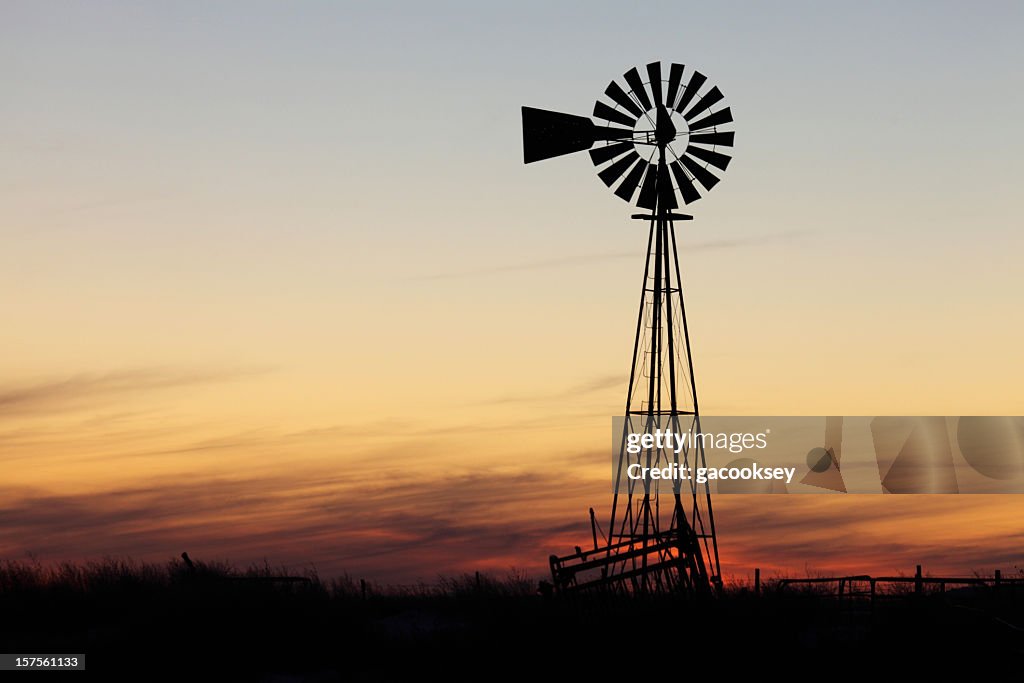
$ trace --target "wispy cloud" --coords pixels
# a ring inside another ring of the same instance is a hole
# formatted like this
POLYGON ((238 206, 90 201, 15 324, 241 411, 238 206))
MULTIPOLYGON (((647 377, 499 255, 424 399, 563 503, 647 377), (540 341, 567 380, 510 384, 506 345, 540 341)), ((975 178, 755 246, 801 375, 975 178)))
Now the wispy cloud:
MULTIPOLYGON (((0 487, 0 558, 19 558, 31 553, 43 561, 98 558, 107 555, 130 555, 140 559, 164 560, 184 550, 201 559, 224 559, 243 565, 267 560, 275 565, 316 566, 324 575, 347 573, 383 581, 408 582, 476 568, 502 570, 514 565, 542 576, 549 553, 566 553, 589 538, 585 505, 597 502, 599 520, 607 513, 610 496, 605 481, 576 478, 573 467, 559 473, 486 469, 460 474, 433 473, 427 477, 395 471, 388 479, 352 466, 344 470, 323 467, 263 476, 161 478, 118 489, 61 495, 17 487, 0 487)), ((1016 503, 1008 496, 719 496, 716 503, 716 517, 726 574, 748 572, 753 566, 794 575, 807 568, 841 572, 894 573, 922 562, 931 571, 964 573, 1021 564, 1023 532, 1014 526, 1016 503), (976 524, 971 520, 1004 520, 999 524, 976 524)))
MULTIPOLYGON (((185 550, 202 559, 225 559, 243 565, 267 560, 276 565, 315 566, 326 575, 348 573, 382 581, 431 580, 436 574, 517 566, 542 576, 549 553, 566 553, 589 538, 585 507, 594 503, 602 521, 611 501, 606 480, 583 477, 580 458, 565 458, 563 468, 509 471, 506 466, 473 469, 413 471, 398 462, 382 474, 383 456, 358 460, 296 467, 286 472, 257 475, 243 471, 222 475, 175 475, 110 489, 76 493, 55 493, 23 486, 0 486, 0 559, 23 557, 30 552, 43 561, 125 555, 152 560, 168 559, 185 550)), ((726 574, 745 573, 755 566, 798 575, 805 567, 842 572, 892 573, 922 563, 934 572, 966 572, 1018 565, 1024 560, 1015 498, 1008 496, 718 496, 716 517, 726 574)))
POLYGON ((243 565, 265 558, 276 564, 313 564, 326 574, 353 573, 388 581, 431 580, 437 573, 527 564, 541 569, 548 554, 562 546, 558 534, 585 532, 583 515, 570 515, 567 500, 593 495, 597 486, 568 476, 553 479, 537 473, 485 471, 452 476, 379 478, 363 473, 308 469, 302 472, 262 477, 161 479, 132 487, 65 496, 0 486, 0 559, 23 557, 29 552, 43 561, 98 558, 107 555, 130 555, 141 559, 164 560, 188 549, 195 557, 230 560, 243 565))
POLYGON ((751 236, 739 239, 724 239, 700 242, 679 246, 687 251, 714 250, 739 248, 774 244, 787 243, 807 234, 807 230, 790 230, 756 236, 751 236))
POLYGON ((74 230, 80 232, 91 223, 79 221, 82 214, 110 212, 112 210, 137 207, 160 201, 165 201, 167 197, 160 195, 148 195, 144 196, 107 197, 68 203, 61 203, 53 199, 35 215, 27 217, 18 225, 6 225, 0 228, 0 234, 15 238, 19 238, 35 234, 74 230))
MULTIPOLYGON (((493 266, 457 271, 410 276, 408 280, 423 281, 468 278, 509 273, 527 272, 597 264, 626 259, 637 259, 638 253, 634 251, 580 255, 493 266)), ((687 244, 685 250, 692 251, 727 249, 762 245, 789 241, 806 232, 793 230, 783 232, 737 239, 723 239, 687 244)))
POLYGON ((77 408, 113 397, 132 393, 159 390, 191 385, 235 380, 265 373, 267 368, 242 368, 207 370, 187 370, 167 368, 148 368, 117 371, 101 374, 81 374, 63 379, 0 387, 0 414, 6 415, 38 413, 77 408))
POLYGON ((616 253, 593 254, 569 257, 495 266, 469 270, 443 273, 428 274, 410 277, 409 280, 438 280, 462 278, 505 273, 524 272, 594 264, 637 257, 635 252, 620 252, 616 253))
POLYGON ((914 495, 898 496, 790 495, 786 496, 719 496, 714 507, 726 571, 747 571, 752 567, 773 568, 799 574, 804 567, 830 572, 886 574, 912 570, 917 563, 938 572, 967 573, 1020 564, 1024 556, 1016 539, 1024 534, 1014 520, 1020 519, 1012 496, 936 496, 914 495))
POLYGON ((623 386, 623 378, 619 375, 602 375, 574 385, 562 391, 525 395, 511 395, 480 402, 487 404, 502 404, 515 403, 542 402, 578 398, 609 389, 623 386))

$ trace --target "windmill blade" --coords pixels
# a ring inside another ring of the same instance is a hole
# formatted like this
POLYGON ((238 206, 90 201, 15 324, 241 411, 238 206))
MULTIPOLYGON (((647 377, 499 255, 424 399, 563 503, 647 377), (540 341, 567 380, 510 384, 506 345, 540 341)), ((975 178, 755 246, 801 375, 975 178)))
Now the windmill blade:
POLYGON ((706 190, 712 189, 720 180, 706 169, 688 156, 684 155, 681 159, 682 163, 686 168, 700 183, 706 190))
POLYGON ((606 89, 605 94, 622 108, 631 113, 638 118, 643 115, 643 111, 638 106, 618 84, 613 80, 606 89))
POLYGON ((711 114, 704 118, 694 123, 690 124, 689 128, 691 132, 697 131, 714 126, 725 124, 733 121, 730 108, 726 108, 711 114))
POLYGON ((617 179, 623 175, 631 165, 640 160, 639 156, 635 151, 631 151, 626 156, 612 164, 598 174, 601 179, 607 186, 611 187, 617 179))
POLYGON ((706 81, 706 76, 700 73, 695 71, 692 75, 678 103, 675 108, 678 112, 682 113, 683 111, 706 81))
POLYGON ((638 207, 653 210, 657 207, 657 168, 655 165, 648 163, 642 186, 636 203, 638 207))
POLYGON ((669 108, 673 108, 676 98, 678 97, 679 89, 684 69, 683 65, 672 63, 670 67, 670 72, 667 90, 665 100, 665 105, 669 108))
POLYGON ((734 140, 734 132, 713 132, 711 133, 699 133, 690 135, 688 140, 692 143, 697 143, 713 145, 729 146, 733 146, 734 140))
POLYGON ((660 61, 649 63, 646 67, 649 79, 649 84, 653 97, 655 105, 659 105, 663 103, 662 94, 662 88, 661 65, 660 61))
POLYGON ((637 69, 635 67, 624 75, 625 80, 640 103, 643 107, 645 111, 650 110, 653 106, 648 96, 642 80, 637 69))
POLYGON ((716 85, 698 101, 683 117, 688 121, 692 120, 695 116, 708 109, 716 103, 724 99, 724 96, 716 85))
POLYGON ((721 170, 726 170, 732 158, 721 153, 690 145, 685 149, 685 154, 691 155, 707 162, 721 170))
POLYGON ((692 180, 687 175, 679 161, 676 161, 669 165, 685 204, 698 200, 701 196, 699 192, 693 184, 692 180))
POLYGON ((614 109, 603 102, 597 101, 594 108, 593 116, 600 119, 624 125, 632 128, 636 122, 636 117, 632 116, 628 113, 614 109))
POLYGON ((659 164, 658 168, 657 185, 658 204, 667 210, 671 210, 677 208, 678 204, 667 166, 659 164))
POLYGON ((628 202, 631 201, 633 195, 643 176, 645 170, 648 165, 646 161, 638 157, 636 165, 631 170, 615 192, 616 195, 628 202))
POLYGON ((589 153, 595 166, 599 166, 628 151, 633 149, 633 142, 620 142, 604 146, 594 148, 589 153))

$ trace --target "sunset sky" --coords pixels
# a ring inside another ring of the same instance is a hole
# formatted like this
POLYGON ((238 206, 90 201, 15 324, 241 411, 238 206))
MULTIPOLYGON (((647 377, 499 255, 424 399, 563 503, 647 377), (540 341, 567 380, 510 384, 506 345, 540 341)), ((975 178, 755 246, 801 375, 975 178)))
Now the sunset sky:
MULTIPOLYGON (((691 208, 697 219, 680 227, 681 257, 701 410, 710 415, 1024 415, 1024 318, 1021 314, 1024 193, 1023 5, 1017 2, 653 3, 427 3, 40 3, 0 1, 0 559, 89 560, 111 555, 163 561, 187 550, 195 558, 268 563, 395 582, 430 581, 443 572, 521 568, 541 576, 548 557, 588 539, 587 507, 608 515, 608 420, 624 403, 647 236, 626 205, 604 188, 584 154, 523 166, 520 105, 587 115, 608 83, 630 67, 658 59, 696 66, 723 90, 736 119, 736 156, 720 186, 691 208)), ((1024 567, 1024 499, 1017 496, 734 496, 715 499, 725 574, 743 579, 754 565, 770 571, 944 571, 1024 567)))

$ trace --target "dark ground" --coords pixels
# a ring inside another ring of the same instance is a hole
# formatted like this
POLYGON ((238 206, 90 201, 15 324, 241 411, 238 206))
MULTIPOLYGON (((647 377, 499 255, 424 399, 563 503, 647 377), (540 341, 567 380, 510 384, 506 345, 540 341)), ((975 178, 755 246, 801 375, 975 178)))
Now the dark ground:
POLYGON ((887 680, 898 675, 912 679, 966 667, 977 675, 1001 669, 1019 677, 1024 653, 1024 591, 986 587, 917 596, 905 594, 843 602, 809 591, 775 592, 769 583, 759 598, 739 588, 707 604, 666 597, 641 601, 592 597, 570 600, 537 596, 533 581, 470 576, 440 580, 436 586, 381 589, 346 580, 285 583, 266 578, 276 572, 263 569, 239 573, 223 566, 147 565, 110 561, 101 564, 47 568, 21 563, 0 563, 0 653, 86 653, 87 671, 43 675, 84 680, 367 681, 400 681, 440 677, 446 680, 604 681, 621 674, 633 678, 721 675, 730 681, 736 674, 817 679, 861 673, 887 680))

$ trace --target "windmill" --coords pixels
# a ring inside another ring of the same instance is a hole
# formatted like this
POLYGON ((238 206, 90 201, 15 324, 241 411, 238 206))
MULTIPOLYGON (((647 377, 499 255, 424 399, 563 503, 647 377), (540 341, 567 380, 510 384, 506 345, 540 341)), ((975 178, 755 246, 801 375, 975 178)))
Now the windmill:
POLYGON ((549 559, 555 589, 561 592, 599 590, 635 594, 677 592, 693 595, 709 594, 721 588, 719 558, 709 486, 692 479, 675 481, 666 493, 648 477, 636 480, 621 476, 632 465, 694 468, 706 466, 702 439, 693 439, 680 451, 661 443, 631 454, 626 447, 624 434, 669 429, 675 434, 700 434, 700 421, 674 224, 693 218, 676 210, 697 200, 719 182, 717 171, 727 170, 731 157, 721 151, 732 147, 735 133, 725 130, 733 120, 730 108, 723 106, 724 95, 699 72, 672 62, 666 77, 660 61, 647 64, 644 76, 634 67, 623 75, 623 85, 613 79, 595 105, 592 118, 527 107, 522 108, 524 160, 527 164, 588 149, 599 178, 622 199, 648 211, 631 216, 649 223, 647 257, 623 422, 623 437, 613 464, 613 504, 606 532, 590 509, 593 548, 549 559))

